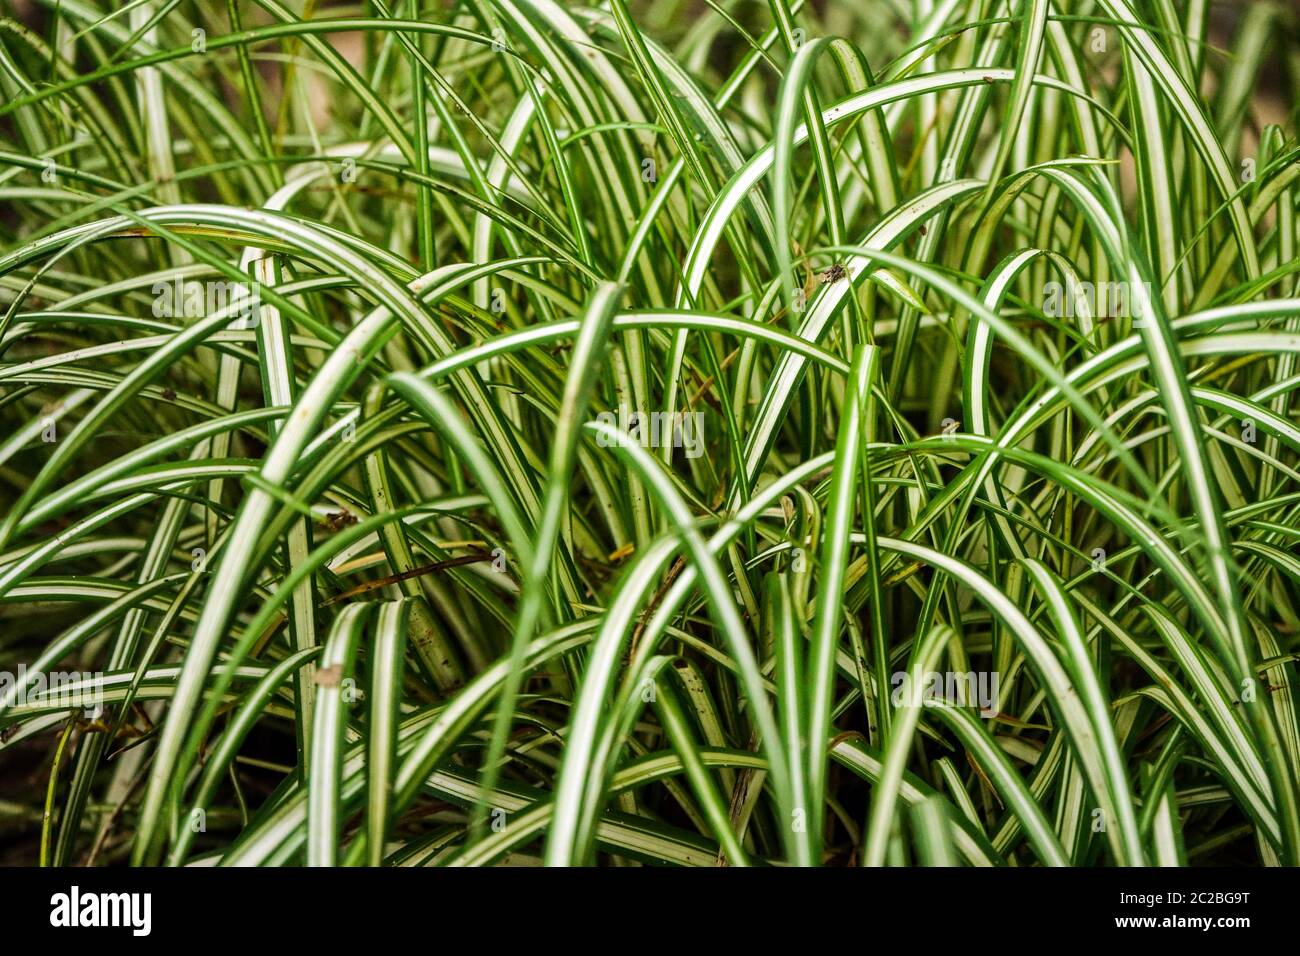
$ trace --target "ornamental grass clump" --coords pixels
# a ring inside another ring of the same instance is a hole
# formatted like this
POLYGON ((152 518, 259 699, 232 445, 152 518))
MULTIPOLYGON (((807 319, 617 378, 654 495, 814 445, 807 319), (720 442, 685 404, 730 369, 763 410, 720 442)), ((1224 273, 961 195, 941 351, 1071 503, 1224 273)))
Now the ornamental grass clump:
POLYGON ((1296 660, 1300 627, 1300 300, 1297 296, 1296 14, 1284 4, 1156 0, 858 0, 848 3, 669 0, 314 3, 10 0, 0 40, 0 861, 58 865, 1163 865, 1300 863, 1300 752, 1296 660))

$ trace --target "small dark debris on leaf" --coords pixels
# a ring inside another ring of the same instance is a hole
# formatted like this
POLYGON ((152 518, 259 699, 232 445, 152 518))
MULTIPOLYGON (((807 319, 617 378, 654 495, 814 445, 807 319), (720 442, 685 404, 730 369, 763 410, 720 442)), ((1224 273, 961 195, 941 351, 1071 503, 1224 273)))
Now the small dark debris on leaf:
POLYGON ((331 513, 326 516, 326 522, 331 529, 337 531, 349 526, 357 523, 358 518, 346 509, 343 509, 338 512, 331 513))
POLYGON ((827 284, 842 280, 847 277, 847 271, 842 263, 837 262, 819 274, 820 281, 827 284))

